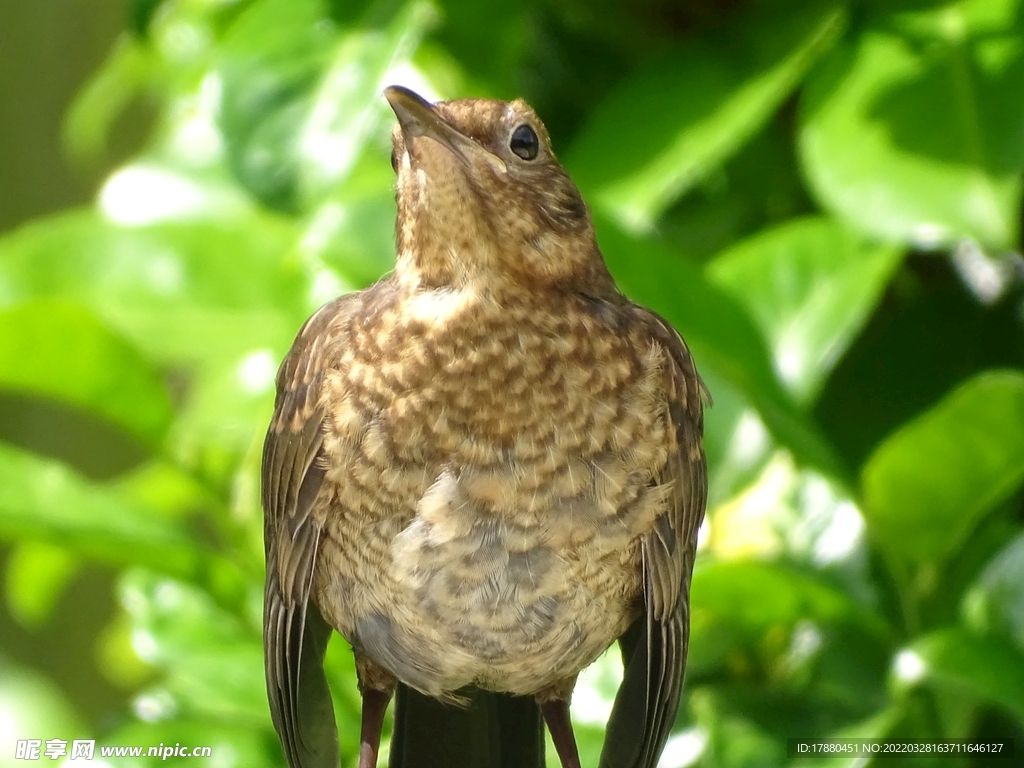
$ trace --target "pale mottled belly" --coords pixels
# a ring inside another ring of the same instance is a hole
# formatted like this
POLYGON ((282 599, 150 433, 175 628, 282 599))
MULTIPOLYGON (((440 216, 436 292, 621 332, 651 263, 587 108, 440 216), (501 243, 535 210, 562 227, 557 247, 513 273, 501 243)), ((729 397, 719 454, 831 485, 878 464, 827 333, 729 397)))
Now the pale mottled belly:
MULTIPOLYGON (((630 484, 618 489, 615 514, 599 508, 590 491, 553 506, 541 517, 525 516, 522 524, 481 506, 465 489, 473 485, 446 470, 423 495, 412 519, 388 537, 379 528, 329 524, 321 550, 317 581, 320 606, 331 606, 327 618, 359 650, 407 683, 436 696, 470 684, 513 693, 534 693, 557 680, 574 675, 593 660, 624 631, 637 612, 641 586, 639 540, 665 506, 661 489, 630 484)), ((595 461, 588 485, 609 470, 595 461)))

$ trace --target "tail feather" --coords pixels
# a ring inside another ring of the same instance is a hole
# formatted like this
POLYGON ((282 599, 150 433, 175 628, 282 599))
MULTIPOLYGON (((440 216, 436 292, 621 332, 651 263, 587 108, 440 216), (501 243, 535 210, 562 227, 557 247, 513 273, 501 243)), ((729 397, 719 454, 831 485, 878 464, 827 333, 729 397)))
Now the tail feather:
POLYGON ((544 738, 540 710, 532 697, 518 697, 471 688, 458 692, 467 699, 464 706, 445 704, 400 684, 396 695, 394 732, 392 739, 389 768, 450 768, 457 765, 466 768, 544 768, 544 738))

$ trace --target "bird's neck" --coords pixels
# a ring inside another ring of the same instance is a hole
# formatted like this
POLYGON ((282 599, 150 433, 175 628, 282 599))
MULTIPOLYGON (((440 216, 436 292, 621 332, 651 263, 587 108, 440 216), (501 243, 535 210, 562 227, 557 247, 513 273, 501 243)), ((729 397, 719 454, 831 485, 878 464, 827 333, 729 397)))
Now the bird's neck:
MULTIPOLYGON (((579 294, 597 298, 615 299, 619 293, 595 245, 593 258, 581 259, 575 270, 564 272, 555 272, 542 269, 513 269, 517 265, 521 267, 529 261, 529 257, 518 252, 510 254, 507 249, 497 253, 497 247, 485 241, 470 243, 461 241, 428 251, 415 247, 399 248, 396 260, 395 277, 404 294, 411 295, 422 292, 460 293, 499 303, 528 303, 531 297, 541 302, 551 295, 579 294)), ((550 261, 557 261, 561 254, 551 254, 550 261)))

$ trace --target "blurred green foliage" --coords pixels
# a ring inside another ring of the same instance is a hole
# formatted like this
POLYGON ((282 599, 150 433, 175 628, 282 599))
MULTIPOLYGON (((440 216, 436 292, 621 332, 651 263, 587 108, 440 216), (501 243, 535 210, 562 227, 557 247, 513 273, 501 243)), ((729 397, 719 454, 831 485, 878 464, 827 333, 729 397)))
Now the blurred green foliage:
MULTIPOLYGON (((5 580, 9 612, 26 625, 43 626, 84 560, 117 568, 119 612, 104 636, 103 673, 132 692, 119 718, 90 723, 36 674, 1 658, 0 704, 12 738, 95 737, 102 744, 212 744, 218 766, 282 766, 265 699, 259 629, 263 559, 257 473, 276 366, 304 318, 324 300, 375 281, 392 264, 393 180, 387 157, 391 118, 379 92, 395 81, 435 97, 525 97, 537 109, 596 217, 601 246, 623 291, 667 316, 687 338, 716 401, 706 420, 712 496, 694 582, 688 692, 662 766, 782 766, 790 736, 1010 737, 1024 750, 1024 360, 1019 258, 1024 160, 1024 4, 1019 0, 594 0, 498 0, 490 3, 375 0, 130 0, 123 36, 66 116, 65 145, 80 160, 100 155, 122 110, 141 95, 157 106, 143 150, 105 180, 94 205, 33 221, 0 239, 0 391, 9 403, 41 403, 98 431, 98 450, 119 446, 125 465, 99 478, 55 438, 31 440, 0 427, 0 534, 12 547, 5 580)), ((594 765, 619 670, 609 655, 584 675, 573 704, 585 765, 594 765)), ((358 712, 351 657, 337 638, 329 652, 345 766, 355 762, 358 712)))

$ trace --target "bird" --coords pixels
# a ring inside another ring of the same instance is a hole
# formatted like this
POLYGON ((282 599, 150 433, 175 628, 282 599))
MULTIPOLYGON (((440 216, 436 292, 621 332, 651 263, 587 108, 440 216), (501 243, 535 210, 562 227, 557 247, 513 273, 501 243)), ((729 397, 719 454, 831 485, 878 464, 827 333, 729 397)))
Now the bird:
POLYGON ((683 338, 665 319, 622 295, 604 262, 588 206, 555 155, 544 123, 523 100, 462 99, 432 103, 407 88, 392 85, 383 92, 395 115, 391 160, 396 176, 395 270, 365 290, 348 293, 321 307, 304 324, 278 370, 275 408, 265 440, 262 467, 266 575, 263 623, 267 688, 272 718, 290 768, 327 768, 339 765, 337 730, 323 660, 328 639, 335 630, 352 646, 362 707, 358 768, 376 768, 385 709, 397 697, 391 767, 437 765, 542 766, 544 722, 563 768, 581 768, 568 709, 577 674, 618 640, 625 665, 600 756, 600 768, 654 768, 677 715, 689 635, 690 582, 708 493, 702 422, 709 396, 683 338))

